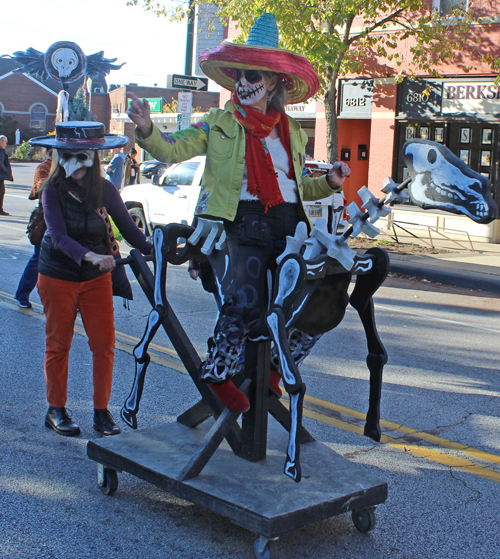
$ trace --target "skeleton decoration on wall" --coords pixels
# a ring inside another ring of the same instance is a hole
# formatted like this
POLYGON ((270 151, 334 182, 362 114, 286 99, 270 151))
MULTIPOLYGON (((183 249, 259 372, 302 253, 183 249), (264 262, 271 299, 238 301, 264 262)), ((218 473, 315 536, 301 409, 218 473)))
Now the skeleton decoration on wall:
POLYGON ((93 78, 103 75, 107 75, 112 70, 119 70, 124 64, 113 64, 117 59, 105 59, 103 51, 93 54, 87 57, 76 43, 66 41, 55 42, 45 53, 30 47, 25 51, 14 52, 11 58, 20 63, 21 67, 13 71, 17 73, 25 73, 35 78, 43 81, 50 77, 62 83, 64 89, 67 89, 67 85, 85 76, 93 78))
MULTIPOLYGON (((367 339, 368 353, 366 361, 370 374, 369 404, 364 431, 365 435, 376 441, 381 440, 380 407, 383 368, 389 358, 376 330, 373 296, 388 275, 390 258, 382 248, 372 248, 360 256, 347 245, 348 238, 363 232, 373 238, 380 232, 373 223, 390 213, 389 203, 408 201, 407 187, 415 203, 425 206, 416 194, 425 182, 425 199, 439 205, 439 209, 456 213, 459 204, 450 205, 446 192, 451 188, 460 202, 461 213, 483 223, 491 222, 496 215, 496 207, 488 193, 471 185, 477 174, 467 168, 445 148, 439 144, 414 140, 405 144, 405 154, 411 154, 413 166, 412 177, 398 186, 392 179, 386 179, 383 190, 386 196, 380 201, 364 186, 359 192, 364 212, 354 203, 348 207, 350 226, 341 234, 328 231, 324 220, 318 220, 309 235, 305 223, 298 224, 294 237, 287 237, 287 247, 278 259, 279 264, 274 281, 264 327, 250 332, 249 339, 256 341, 273 340, 272 360, 278 368, 290 400, 290 426, 284 473, 296 482, 301 481, 300 450, 299 436, 305 387, 299 372, 299 367, 321 336, 339 325, 349 304, 358 311, 367 339), (352 276, 356 276, 355 288, 349 296, 348 290, 352 276), (434 165, 439 154, 445 161, 445 167, 434 165), (436 155, 429 155, 434 148, 436 155), (443 197, 447 204, 439 202, 443 197)), ((211 262, 223 302, 232 292, 231 265, 222 222, 199 218, 196 229, 187 241, 211 262)), ((144 337, 134 351, 136 359, 136 376, 131 393, 122 411, 122 416, 134 429, 148 360, 147 348, 157 328, 157 318, 161 315, 163 295, 157 300, 163 280, 155 286, 155 307, 150 316, 144 337)), ((154 242, 158 258, 155 268, 156 283, 165 269, 165 252, 154 242)))

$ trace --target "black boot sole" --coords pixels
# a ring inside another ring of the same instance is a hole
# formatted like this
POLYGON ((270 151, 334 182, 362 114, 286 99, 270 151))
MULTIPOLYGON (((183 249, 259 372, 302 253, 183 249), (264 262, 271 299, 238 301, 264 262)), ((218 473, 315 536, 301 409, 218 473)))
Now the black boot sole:
POLYGON ((93 427, 95 431, 101 433, 104 437, 117 435, 121 433, 121 428, 119 431, 111 432, 102 431, 102 430, 94 425, 94 427, 93 427))
POLYGON ((45 426, 54 430, 57 434, 70 437, 77 436, 81 434, 81 432, 80 428, 70 431, 66 431, 58 429, 55 425, 50 422, 46 420, 45 421, 45 426))

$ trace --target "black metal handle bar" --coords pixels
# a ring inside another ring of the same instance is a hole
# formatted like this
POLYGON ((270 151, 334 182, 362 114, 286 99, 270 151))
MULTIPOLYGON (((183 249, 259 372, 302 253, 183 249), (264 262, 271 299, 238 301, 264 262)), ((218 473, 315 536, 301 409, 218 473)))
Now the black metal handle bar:
MULTIPOLYGON (((133 257, 129 256, 125 258, 116 259, 115 262, 116 265, 123 265, 128 264, 133 262, 133 257)), ((147 256, 143 256, 144 260, 147 261, 153 261, 154 259, 154 255, 145 255, 147 256)))

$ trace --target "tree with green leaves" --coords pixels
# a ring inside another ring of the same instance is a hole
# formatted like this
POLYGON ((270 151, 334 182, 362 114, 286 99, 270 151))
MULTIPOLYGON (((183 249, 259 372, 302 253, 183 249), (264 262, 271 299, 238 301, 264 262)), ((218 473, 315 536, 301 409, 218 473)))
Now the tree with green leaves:
POLYGON ((91 113, 88 106, 83 89, 80 87, 74 97, 69 103, 69 120, 80 121, 92 121, 96 119, 91 113))
POLYGON ((327 128, 327 145, 328 161, 333 162, 338 159, 337 117, 336 113, 338 78, 347 75, 369 75, 373 77, 392 77, 399 81, 417 74, 438 75, 436 68, 447 63, 459 63, 466 73, 475 64, 488 65, 493 69, 499 68, 500 59, 486 49, 482 50, 482 34, 498 14, 491 8, 491 2, 478 0, 470 10, 466 10, 466 1, 442 2, 446 9, 440 12, 432 9, 433 0, 199 0, 160 2, 153 0, 129 0, 127 5, 138 5, 149 11, 169 17, 174 22, 191 16, 195 4, 207 3, 216 6, 216 16, 223 21, 234 20, 242 32, 237 41, 244 42, 253 23, 264 12, 272 13, 278 22, 280 33, 280 46, 305 55, 319 74, 322 88, 319 93, 325 105, 327 128))

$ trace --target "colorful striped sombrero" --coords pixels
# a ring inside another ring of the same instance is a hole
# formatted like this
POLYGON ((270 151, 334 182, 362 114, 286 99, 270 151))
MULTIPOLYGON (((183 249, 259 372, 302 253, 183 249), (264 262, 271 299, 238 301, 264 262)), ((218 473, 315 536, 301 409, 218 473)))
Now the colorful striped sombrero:
POLYGON ((257 19, 252 28, 245 44, 236 44, 226 40, 213 49, 205 50, 199 57, 199 63, 204 73, 211 79, 226 89, 233 91, 235 87, 235 69, 251 69, 271 72, 279 75, 285 84, 289 95, 289 104, 304 102, 315 94, 321 85, 315 70, 305 56, 279 47, 278 27, 274 15, 265 13, 257 19))

